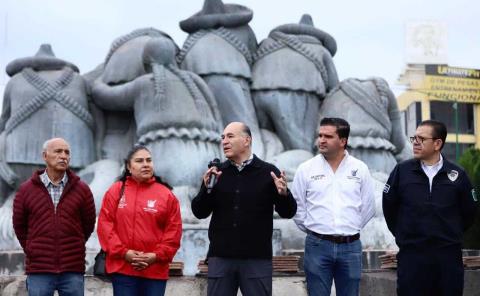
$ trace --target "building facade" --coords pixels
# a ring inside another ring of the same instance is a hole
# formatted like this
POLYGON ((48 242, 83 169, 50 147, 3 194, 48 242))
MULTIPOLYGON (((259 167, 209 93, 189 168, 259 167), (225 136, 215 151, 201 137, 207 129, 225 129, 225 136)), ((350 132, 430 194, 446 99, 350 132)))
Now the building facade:
POLYGON ((456 160, 466 150, 471 147, 480 148, 480 70, 476 69, 453 67, 443 64, 409 64, 404 72, 399 78, 398 82, 406 90, 397 97, 399 108, 404 117, 405 129, 408 136, 413 135, 418 124, 423 120, 432 119, 441 121, 446 124, 448 132, 446 143, 443 152, 449 159, 456 160))

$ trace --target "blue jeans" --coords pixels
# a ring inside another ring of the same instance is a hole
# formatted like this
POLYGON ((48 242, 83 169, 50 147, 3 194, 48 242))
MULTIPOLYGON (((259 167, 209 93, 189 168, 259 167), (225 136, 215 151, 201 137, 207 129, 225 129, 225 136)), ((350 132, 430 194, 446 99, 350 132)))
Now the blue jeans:
POLYGON ((309 233, 306 238, 304 260, 304 265, 307 283, 307 288, 309 296, 330 296, 331 292, 332 280, 335 280, 336 296, 348 296, 359 295, 359 287, 361 275, 362 263, 362 248, 360 240, 349 243, 338 244, 327 240, 322 240, 309 233))
POLYGON ((65 272, 57 274, 49 273, 36 273, 28 275, 26 281, 27 290, 29 296, 53 296, 56 289, 58 292, 59 296, 84 296, 84 276, 82 273, 70 272, 65 272))
POLYGON ((140 277, 134 276, 130 276, 116 273, 112 275, 113 295, 116 296, 133 296, 137 295, 146 296, 163 296, 165 292, 166 286, 166 280, 151 279, 140 277))

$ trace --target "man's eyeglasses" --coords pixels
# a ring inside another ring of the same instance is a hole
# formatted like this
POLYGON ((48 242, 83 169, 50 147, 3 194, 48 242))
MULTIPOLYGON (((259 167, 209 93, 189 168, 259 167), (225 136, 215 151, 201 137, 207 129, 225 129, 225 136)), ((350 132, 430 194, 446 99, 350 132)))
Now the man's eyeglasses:
POLYGON ((429 140, 430 139, 435 140, 439 138, 427 138, 419 136, 411 136, 413 137, 409 137, 410 142, 413 144, 415 142, 421 144, 423 144, 425 140, 429 140))

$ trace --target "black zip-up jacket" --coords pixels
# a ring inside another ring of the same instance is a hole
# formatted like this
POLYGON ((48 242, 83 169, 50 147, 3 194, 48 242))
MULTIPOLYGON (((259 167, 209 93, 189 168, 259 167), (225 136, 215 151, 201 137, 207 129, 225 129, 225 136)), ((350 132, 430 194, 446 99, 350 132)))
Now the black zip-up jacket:
POLYGON ((228 161, 222 163, 219 168, 222 172, 210 195, 203 184, 198 194, 192 201, 192 210, 195 216, 200 219, 206 218, 212 213, 209 230, 210 247, 208 256, 245 259, 272 259, 272 245, 273 209, 283 218, 292 218, 296 212, 296 202, 289 190, 287 196, 279 196, 270 172, 274 172, 279 177, 280 171, 273 165, 263 161, 254 156, 252 162, 240 171, 228 161))
POLYGON ((383 191, 383 211, 389 229, 395 237, 397 245, 401 248, 410 248, 419 249, 438 248, 457 245, 461 246, 464 231, 473 223, 478 205, 477 198, 468 177, 463 169, 443 158, 443 166, 433 179, 431 191, 428 178, 422 168, 419 160, 411 159, 397 165, 391 173, 383 191))

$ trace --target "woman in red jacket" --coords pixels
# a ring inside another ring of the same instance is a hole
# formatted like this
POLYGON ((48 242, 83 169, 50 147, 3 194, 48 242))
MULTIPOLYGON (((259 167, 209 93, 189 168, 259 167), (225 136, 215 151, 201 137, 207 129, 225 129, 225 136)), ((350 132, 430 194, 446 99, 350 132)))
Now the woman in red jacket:
POLYGON ((112 275, 113 292, 115 296, 129 295, 164 295, 169 269, 169 264, 172 260, 180 245, 182 227, 181 220, 179 202, 170 190, 172 188, 153 173, 153 163, 150 151, 145 146, 137 145, 129 152, 125 161, 125 170, 119 181, 114 183, 105 194, 98 220, 97 232, 102 249, 107 252, 106 265, 106 271, 112 275))

